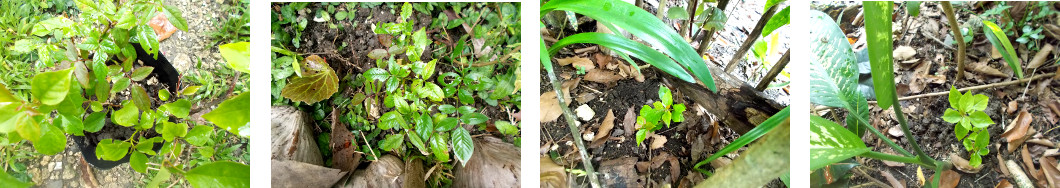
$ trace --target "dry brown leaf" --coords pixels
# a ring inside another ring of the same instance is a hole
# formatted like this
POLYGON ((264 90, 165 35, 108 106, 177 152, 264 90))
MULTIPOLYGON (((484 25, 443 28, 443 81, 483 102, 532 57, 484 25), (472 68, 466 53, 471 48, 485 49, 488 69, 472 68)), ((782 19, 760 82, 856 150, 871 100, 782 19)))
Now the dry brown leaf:
POLYGON ((888 133, 891 135, 895 137, 900 137, 904 136, 904 132, 902 130, 900 126, 892 126, 892 127, 888 129, 888 133))
POLYGON ((667 141, 667 139, 665 136, 654 134, 651 135, 652 139, 652 140, 649 146, 649 148, 653 150, 655 149, 662 148, 667 141))
POLYGON ((1057 160, 1053 157, 1043 157, 1038 160, 1042 167, 1042 171, 1044 171, 1045 177, 1050 187, 1060 187, 1060 169, 1057 169, 1057 160))
POLYGON ((991 45, 990 47, 991 51, 990 59, 998 59, 1002 57, 1002 56, 998 50, 998 49, 991 45))
POLYGON ((900 183, 891 173, 885 170, 880 170, 881 174, 893 188, 904 188, 904 184, 900 183))
POLYGON ((624 134, 627 136, 632 136, 635 131, 636 118, 637 114, 633 111, 634 107, 628 107, 627 111, 623 120, 624 134))
POLYGON ((1003 179, 993 188, 1012 188, 1014 187, 1007 179, 1003 179))
POLYGON ((1050 55, 1054 48, 1054 46, 1050 44, 1045 44, 1045 46, 1041 47, 1040 51, 1033 57, 1026 68, 1032 70, 1039 67, 1045 63, 1045 61, 1050 55))
POLYGON ((149 21, 148 24, 155 32, 157 36, 158 41, 162 41, 170 37, 174 33, 178 30, 168 19, 164 14, 159 13, 149 21))
POLYGON ((332 156, 332 161, 334 162, 333 167, 341 170, 345 172, 352 172, 356 169, 360 162, 361 154, 355 152, 356 148, 358 145, 355 140, 352 133, 348 129, 346 125, 339 122, 338 119, 340 113, 337 108, 331 112, 332 125, 332 129, 330 145, 332 151, 335 151, 332 156))
POLYGON ((710 165, 715 169, 719 169, 732 163, 731 159, 730 159, 726 157, 720 157, 710 162, 710 165))
POLYGON ((577 57, 567 57, 569 58, 565 58, 557 59, 557 63, 561 66, 565 66, 573 64, 574 62, 581 61, 587 61, 591 63, 591 60, 587 58, 577 57))
POLYGON ((1051 37, 1052 38, 1060 40, 1060 26, 1058 26, 1054 24, 1045 24, 1044 26, 1046 35, 1051 37))
POLYGON ((940 179, 939 188, 953 188, 957 186, 959 184, 961 175, 958 173, 952 170, 946 170, 941 173, 942 178, 940 179))
POLYGON ((1018 105, 1017 100, 1013 100, 1009 102, 1005 110, 1007 114, 1011 115, 1015 112, 1018 107, 1018 105))
POLYGON ((1026 146, 1020 147, 1021 149, 1021 157, 1024 167, 1026 174, 1033 178, 1037 180, 1042 180, 1042 178, 1040 174, 1036 168, 1035 168, 1029 152, 1026 146))
MULTIPOLYGON (((1005 160, 1003 159, 1001 155, 994 155, 997 159, 999 168, 1003 175, 1004 175, 1007 177, 1012 177, 1012 176, 1009 171, 1008 168, 1006 168, 1005 160)), ((999 150, 1000 146, 1001 145, 997 143, 993 144, 995 150, 999 150)))
POLYGON ((607 67, 607 65, 611 64, 612 57, 603 53, 595 53, 593 56, 593 60, 596 62, 598 67, 607 67))
POLYGON ((1009 151, 1011 152, 1015 150, 1019 146, 1029 137, 1028 130, 1033 119, 1032 115, 1025 110, 1024 108, 1015 119, 1008 127, 1008 129, 1000 136, 1006 139, 1009 144, 1009 151))
POLYGON ((601 124, 601 125, 596 133, 596 135, 593 139, 594 141, 609 137, 612 129, 614 126, 614 121, 616 117, 614 116, 613 111, 609 109, 607 114, 601 124))
POLYGON ((1004 73, 997 69, 989 66, 987 63, 979 62, 973 62, 971 63, 970 63, 966 66, 966 70, 974 72, 980 73, 991 76, 1000 77, 1008 77, 1009 75, 1004 73))
POLYGON ((544 123, 549 122, 556 121, 562 114, 562 110, 558 100, 554 91, 544 92, 540 97, 540 122, 544 123))
POLYGON ((895 49, 893 53, 893 57, 897 60, 905 60, 910 58, 916 55, 916 51, 914 48, 907 46, 900 46, 895 49))
POLYGON ((561 166, 553 162, 549 157, 545 156, 540 156, 540 163, 541 173, 540 175, 541 187, 559 188, 563 188, 568 187, 567 175, 566 175, 564 167, 561 166))
POLYGON ((981 165, 976 168, 971 166, 968 161, 964 159, 956 153, 950 153, 950 160, 953 165, 960 171, 973 174, 978 172, 983 169, 984 165, 981 165))
POLYGON ((623 77, 614 73, 614 72, 601 69, 593 69, 588 71, 584 76, 584 80, 589 81, 606 84, 612 83, 623 78, 623 77))

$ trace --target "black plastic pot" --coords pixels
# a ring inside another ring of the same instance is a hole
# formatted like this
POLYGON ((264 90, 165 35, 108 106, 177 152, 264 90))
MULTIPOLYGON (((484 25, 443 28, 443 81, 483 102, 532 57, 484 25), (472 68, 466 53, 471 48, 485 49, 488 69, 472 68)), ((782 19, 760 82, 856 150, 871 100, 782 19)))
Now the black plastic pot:
MULTIPOLYGON (((98 159, 95 152, 99 137, 118 139, 124 140, 133 135, 128 135, 132 133, 121 134, 124 129, 135 129, 131 127, 124 127, 114 124, 110 121, 109 112, 105 121, 104 129, 94 133, 85 132, 85 136, 71 136, 81 152, 83 157, 86 162, 99 169, 109 169, 129 161, 129 154, 117 161, 109 161, 98 159)), ((162 84, 167 86, 171 93, 176 93, 179 81, 179 73, 165 57, 160 51, 156 59, 150 55, 137 43, 131 43, 137 53, 137 59, 145 66, 149 66, 154 67, 154 71, 150 74, 162 84)), ((159 151, 163 145, 162 143, 156 143, 153 148, 154 151, 159 151)), ((146 134, 153 134, 158 135, 152 129, 146 134)))

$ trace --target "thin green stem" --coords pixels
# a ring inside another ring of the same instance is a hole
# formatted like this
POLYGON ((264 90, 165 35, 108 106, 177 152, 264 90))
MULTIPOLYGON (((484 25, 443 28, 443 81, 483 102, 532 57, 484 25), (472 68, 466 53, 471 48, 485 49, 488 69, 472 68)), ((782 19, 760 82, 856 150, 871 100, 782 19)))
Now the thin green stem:
POLYGON ((571 132, 571 135, 582 159, 583 165, 588 176, 591 185, 595 188, 599 188, 600 184, 587 152, 580 135, 579 129, 575 122, 577 121, 574 117, 573 113, 564 105, 565 103, 560 83, 552 70, 548 70, 547 73, 551 81, 558 102, 571 132))
POLYGON ((873 151, 868 152, 860 155, 860 156, 874 159, 890 161, 898 162, 915 164, 931 168, 935 168, 935 163, 925 163, 916 156, 902 156, 894 155, 873 151))
POLYGON ((901 127, 905 135, 907 135, 909 142, 917 153, 920 159, 923 163, 934 164, 936 161, 927 155, 922 149, 918 143, 916 137, 912 133, 909 128, 907 121, 901 109, 901 106, 897 104, 898 98, 897 100, 897 95, 892 95, 893 101, 896 101, 896 105, 891 106, 893 109, 901 127))
POLYGON ((865 127, 866 127, 876 136, 882 140, 887 144, 893 148, 893 149, 906 156, 914 156, 911 153, 895 143, 888 138, 879 131, 872 126, 868 125, 867 120, 860 116, 854 115, 853 115, 859 122, 861 124, 865 127))

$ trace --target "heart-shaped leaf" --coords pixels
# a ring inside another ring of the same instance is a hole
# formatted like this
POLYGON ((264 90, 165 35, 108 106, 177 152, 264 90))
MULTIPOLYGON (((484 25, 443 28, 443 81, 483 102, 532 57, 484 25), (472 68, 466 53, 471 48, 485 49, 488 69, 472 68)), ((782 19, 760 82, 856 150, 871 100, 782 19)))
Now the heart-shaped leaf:
POLYGON ((304 102, 308 104, 312 104, 331 97, 331 95, 338 91, 338 78, 334 71, 324 59, 318 56, 314 55, 306 58, 303 64, 305 68, 305 72, 302 77, 293 78, 288 85, 283 88, 280 94, 284 97, 295 101, 304 102))

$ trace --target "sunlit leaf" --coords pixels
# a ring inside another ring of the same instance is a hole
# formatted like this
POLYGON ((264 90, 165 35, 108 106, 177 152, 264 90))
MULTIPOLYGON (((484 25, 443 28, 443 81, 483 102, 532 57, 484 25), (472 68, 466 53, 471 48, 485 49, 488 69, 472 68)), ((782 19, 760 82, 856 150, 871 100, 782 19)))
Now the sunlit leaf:
POLYGON ((249 73, 249 60, 250 56, 249 49, 249 42, 236 42, 238 43, 233 43, 221 45, 218 48, 222 56, 226 61, 228 66, 234 70, 239 71, 245 73, 249 73))
POLYGON ((96 148, 96 154, 99 159, 110 161, 117 161, 125 157, 129 150, 132 145, 128 142, 118 140, 106 139, 102 139, 98 144, 96 148))
POLYGON ((816 170, 823 167, 864 153, 870 151, 870 148, 866 147, 860 138, 836 123, 815 115, 810 117, 810 126, 811 130, 810 141, 810 170, 816 170))
POLYGON ((37 100, 46 105, 56 105, 63 101, 67 95, 70 87, 72 74, 72 68, 57 71, 41 73, 33 76, 31 93, 37 100))
POLYGON ((303 64, 305 68, 305 74, 301 77, 293 78, 287 86, 282 89, 281 95, 286 98, 296 101, 312 104, 331 97, 331 95, 338 91, 338 79, 333 69, 319 56, 314 55, 306 58, 303 64))
POLYGON ((892 53, 894 49, 892 37, 892 10, 893 2, 876 1, 876 2, 864 2, 864 13, 867 42, 868 54, 871 66, 872 78, 878 106, 883 109, 888 109, 895 101, 897 95, 894 78, 893 61, 892 53))
POLYGON ((220 104, 212 111, 201 116, 216 125, 217 127, 243 137, 249 137, 250 100, 250 92, 244 92, 234 97, 226 100, 220 104))
POLYGON ((226 188, 237 188, 250 187, 250 167, 247 165, 239 163, 227 161, 220 161, 216 162, 208 163, 194 168, 184 173, 184 176, 192 187, 203 187, 226 188))
POLYGON ((982 20, 983 26, 984 34, 991 43, 1001 54, 1005 61, 1015 73, 1019 79, 1023 79, 1023 73, 1021 63, 1018 58, 1014 48, 1010 42, 1004 30, 994 23, 988 20, 982 20))
POLYGON ((451 136, 452 145, 454 148, 454 154, 456 159, 460 161, 462 165, 466 165, 468 160, 469 160, 474 152, 474 144, 470 135, 468 131, 459 127, 450 132, 451 136))

